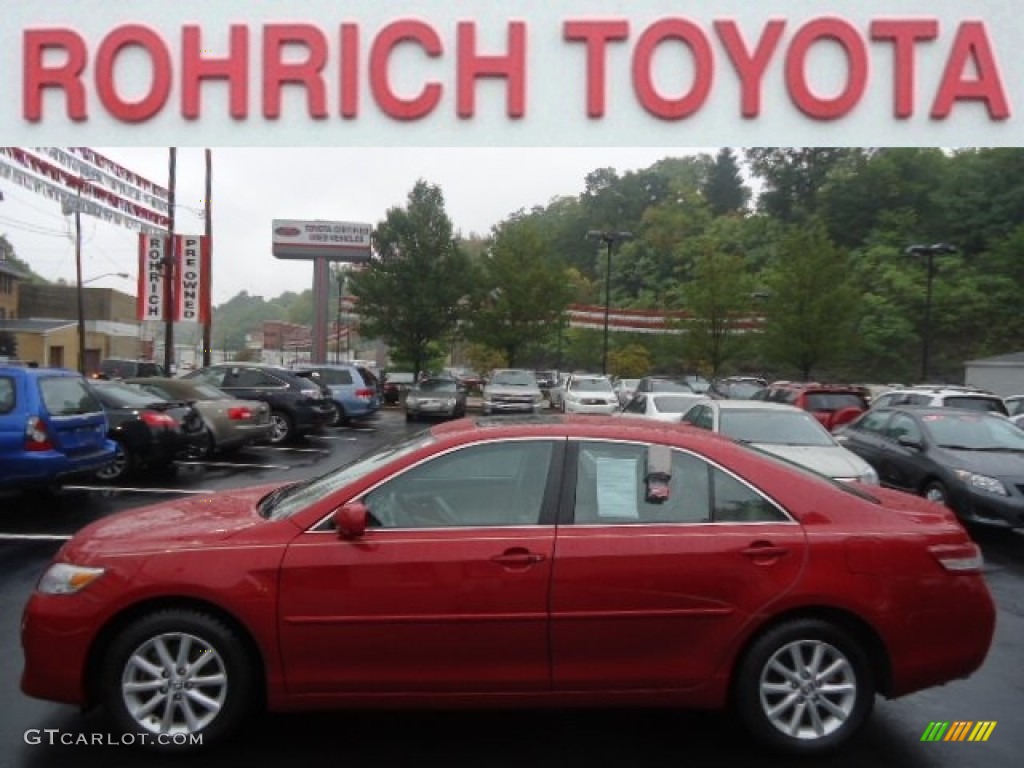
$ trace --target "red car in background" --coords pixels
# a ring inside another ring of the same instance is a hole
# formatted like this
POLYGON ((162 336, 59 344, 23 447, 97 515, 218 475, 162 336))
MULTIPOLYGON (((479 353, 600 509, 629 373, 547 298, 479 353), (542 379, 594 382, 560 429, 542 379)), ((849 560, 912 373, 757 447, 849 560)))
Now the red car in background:
POLYGON ((674 425, 609 418, 546 415, 478 425, 465 419, 440 425, 309 481, 177 499, 105 518, 86 527, 59 550, 26 607, 22 628, 25 663, 21 689, 29 695, 84 706, 102 704, 124 732, 149 734, 153 747, 186 748, 197 735, 206 746, 240 729, 258 705, 278 711, 329 707, 616 706, 732 707, 752 737, 773 748, 806 755, 834 749, 855 735, 869 716, 877 693, 892 698, 970 675, 984 662, 992 640, 996 610, 982 574, 981 553, 948 509, 907 494, 828 479, 715 435, 674 425))
POLYGON ((812 413, 825 428, 832 431, 852 421, 869 408, 870 393, 867 388, 854 385, 821 384, 814 382, 787 382, 774 382, 764 390, 754 395, 753 399, 790 404, 812 413))

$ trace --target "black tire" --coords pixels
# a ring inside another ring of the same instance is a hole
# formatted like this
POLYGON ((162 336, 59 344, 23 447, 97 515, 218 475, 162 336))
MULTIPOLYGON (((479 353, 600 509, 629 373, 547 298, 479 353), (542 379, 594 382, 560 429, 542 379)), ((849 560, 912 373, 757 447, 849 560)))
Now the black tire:
POLYGON ((132 452, 128 451, 120 441, 115 441, 117 448, 113 461, 96 471, 94 475, 96 479, 105 482, 119 482, 131 476, 138 468, 138 459, 132 452))
POLYGON ((932 480, 925 485, 921 492, 921 496, 930 501, 949 507, 949 494, 944 484, 937 480, 932 480))
POLYGON ((834 624, 818 619, 798 619, 773 627, 755 641, 740 662, 734 682, 734 703, 740 720, 755 739, 771 749, 795 755, 814 755, 835 749, 855 735, 864 724, 873 708, 875 693, 875 680, 865 652, 853 636, 834 624), (814 669, 829 671, 829 675, 814 675, 814 669))
POLYGON ((270 438, 270 445, 278 445, 287 442, 295 436, 294 420, 286 413, 275 409, 271 414, 270 418, 274 425, 270 438))
MULTIPOLYGON (((255 682, 259 677, 250 653, 235 631, 219 619, 202 612, 185 609, 168 609, 145 615, 128 626, 115 636, 104 654, 99 679, 101 700, 118 727, 125 733, 146 734, 145 746, 160 751, 178 752, 208 746, 227 737, 241 725, 251 713, 260 693, 255 682), (167 667, 157 651, 161 646, 176 662, 184 657, 184 666, 167 667), (185 710, 189 710, 195 722, 188 723, 185 710)), ((135 743, 144 743, 137 735, 135 743)))
POLYGON ((413 422, 415 419, 414 415, 406 411, 405 414, 405 421, 408 422, 413 422))

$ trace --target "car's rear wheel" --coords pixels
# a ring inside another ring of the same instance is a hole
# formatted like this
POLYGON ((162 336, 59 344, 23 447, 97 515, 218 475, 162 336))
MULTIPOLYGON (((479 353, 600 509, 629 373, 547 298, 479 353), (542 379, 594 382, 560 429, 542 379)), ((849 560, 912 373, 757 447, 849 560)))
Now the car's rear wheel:
POLYGON ((272 429, 270 437, 270 443, 274 445, 280 444, 289 440, 294 435, 294 425, 292 419, 288 414, 281 411, 272 411, 270 418, 272 425, 272 429))
POLYGON ((871 667, 862 648, 850 634, 832 623, 815 619, 799 619, 774 627, 755 641, 744 657, 737 672, 734 700, 739 716, 750 733, 766 746, 789 753, 809 755, 833 749, 848 740, 862 727, 873 707, 875 688, 871 667))
POLYGON ((255 682, 258 678, 251 656, 236 632, 219 619, 205 613, 184 609, 171 609, 148 614, 129 625, 111 641, 104 657, 100 680, 102 701, 118 726, 126 733, 147 734, 145 743, 158 749, 179 750, 210 744, 225 737, 242 723, 251 710, 258 693, 255 682))
POLYGON ((115 455, 111 462, 98 469, 95 473, 96 478, 104 482, 116 482, 126 478, 134 472, 137 466, 136 457, 119 441, 115 441, 116 449, 115 455))

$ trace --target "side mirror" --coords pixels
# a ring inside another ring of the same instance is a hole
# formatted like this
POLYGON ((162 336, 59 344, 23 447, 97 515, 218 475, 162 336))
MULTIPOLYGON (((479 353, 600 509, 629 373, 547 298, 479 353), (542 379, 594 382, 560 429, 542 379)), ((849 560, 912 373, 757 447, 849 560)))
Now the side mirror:
POLYGON ((354 539, 361 538, 365 533, 367 525, 368 511, 364 503, 356 501, 345 505, 339 508, 333 513, 332 518, 339 536, 346 539, 354 539))

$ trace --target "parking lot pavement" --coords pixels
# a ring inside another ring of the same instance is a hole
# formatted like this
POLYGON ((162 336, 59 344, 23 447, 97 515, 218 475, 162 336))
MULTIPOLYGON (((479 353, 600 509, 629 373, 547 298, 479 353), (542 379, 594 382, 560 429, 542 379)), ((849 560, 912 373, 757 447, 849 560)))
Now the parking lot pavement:
MULTIPOLYGON (((524 712, 361 712, 267 715, 224 749, 190 757, 188 767, 317 763, 343 749, 345 763, 357 766, 439 765, 502 768, 528 764, 539 768, 575 766, 656 766, 684 762, 693 768, 748 766, 771 768, 794 765, 791 759, 776 758, 752 747, 728 714, 685 713, 668 710, 563 710, 524 712)), ((179 495, 302 479, 343 464, 391 438, 423 429, 425 425, 406 425, 400 409, 391 408, 374 421, 348 429, 329 430, 289 446, 251 448, 227 460, 182 463, 174 474, 142 477, 131 486, 81 486, 52 498, 0 499, 0 729, 0 768, 182 765, 181 760, 162 759, 110 740, 113 729, 102 713, 81 714, 75 708, 28 698, 20 693, 21 653, 18 636, 22 608, 41 572, 66 537, 98 517, 179 495), (67 745, 46 742, 46 728, 78 742, 67 745)), ((1016 726, 1024 700, 1024 665, 1020 665, 1020 648, 1024 646, 1024 537, 984 530, 976 534, 988 561, 987 576, 999 609, 994 645, 984 666, 971 678, 891 702, 880 700, 863 736, 836 755, 802 764, 835 768, 945 768, 967 766, 1001 768, 1019 765, 1024 749, 1024 730, 1016 726), (925 743, 920 738, 931 721, 992 720, 998 723, 986 743, 925 743)))

